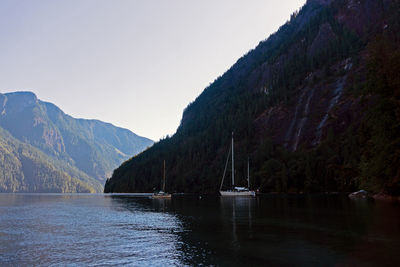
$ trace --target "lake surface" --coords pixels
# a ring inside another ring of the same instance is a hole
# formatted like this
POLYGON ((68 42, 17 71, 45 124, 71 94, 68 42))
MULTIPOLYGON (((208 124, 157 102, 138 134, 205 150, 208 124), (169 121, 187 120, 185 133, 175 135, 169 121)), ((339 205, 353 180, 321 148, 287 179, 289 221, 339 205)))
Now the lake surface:
POLYGON ((19 194, 0 194, 0 266, 44 266, 55 265, 84 266, 122 265, 137 266, 211 266, 294 266, 400 266, 400 205, 391 203, 361 200, 355 201, 342 196, 294 196, 270 195, 254 198, 231 198, 179 196, 171 200, 151 199, 146 196, 118 195, 19 194))

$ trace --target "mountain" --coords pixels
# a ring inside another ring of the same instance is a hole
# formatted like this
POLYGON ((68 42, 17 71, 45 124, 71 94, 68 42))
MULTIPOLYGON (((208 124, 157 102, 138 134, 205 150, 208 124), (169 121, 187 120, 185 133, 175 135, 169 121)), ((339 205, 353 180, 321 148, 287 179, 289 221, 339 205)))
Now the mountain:
POLYGON ((105 179, 111 175, 111 171, 125 160, 154 144, 151 140, 137 135, 126 129, 116 127, 111 124, 95 120, 76 119, 66 114, 54 104, 39 100, 33 92, 15 92, 13 93, 0 94, 0 156, 1 160, 0 187, 0 192, 101 192, 105 179))
POLYGON ((400 194, 400 78, 400 4, 398 0, 309 0, 300 10, 292 15, 289 21, 267 39, 238 60, 231 68, 208 87, 184 110, 180 126, 174 135, 158 142, 149 149, 121 165, 106 183, 104 192, 148 192, 160 187, 162 172, 162 161, 166 160, 167 186, 169 192, 216 193, 219 188, 232 131, 235 137, 235 160, 237 185, 245 185, 247 157, 250 158, 252 187, 265 192, 317 192, 350 191, 362 188, 374 192, 400 194))

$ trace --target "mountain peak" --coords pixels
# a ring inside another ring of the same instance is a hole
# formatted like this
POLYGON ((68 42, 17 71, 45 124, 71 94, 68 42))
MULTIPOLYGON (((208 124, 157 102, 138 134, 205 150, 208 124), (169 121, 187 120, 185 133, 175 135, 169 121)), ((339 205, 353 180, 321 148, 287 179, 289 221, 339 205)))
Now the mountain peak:
POLYGON ((18 91, 16 92, 11 92, 3 94, 0 94, 4 98, 2 103, 3 107, 3 112, 7 109, 12 108, 9 111, 13 110, 13 112, 20 112, 27 108, 35 106, 37 104, 38 100, 37 96, 32 92, 28 91, 18 91))
POLYGON ((21 97, 30 98, 36 100, 37 98, 36 94, 30 91, 17 91, 15 92, 11 92, 3 94, 8 97, 13 97, 13 96, 17 97, 21 97))

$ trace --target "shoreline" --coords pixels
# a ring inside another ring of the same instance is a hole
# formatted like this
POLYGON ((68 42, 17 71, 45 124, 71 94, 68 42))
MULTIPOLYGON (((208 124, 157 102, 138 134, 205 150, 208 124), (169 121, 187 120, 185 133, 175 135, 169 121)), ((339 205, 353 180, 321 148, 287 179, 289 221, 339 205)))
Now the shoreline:
POLYGON ((400 196, 394 196, 382 193, 376 193, 378 194, 373 194, 372 197, 374 200, 384 201, 395 202, 400 202, 400 196))

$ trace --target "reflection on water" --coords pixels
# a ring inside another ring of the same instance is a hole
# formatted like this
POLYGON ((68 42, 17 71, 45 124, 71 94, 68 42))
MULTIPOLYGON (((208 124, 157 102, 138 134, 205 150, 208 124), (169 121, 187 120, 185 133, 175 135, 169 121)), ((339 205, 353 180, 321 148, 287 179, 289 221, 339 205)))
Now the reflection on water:
POLYGON ((400 258, 397 254, 400 249, 400 207, 395 204, 365 201, 351 201, 345 197, 335 196, 291 196, 273 195, 254 198, 230 198, 181 196, 170 199, 152 199, 146 196, 120 195, 59 195, 55 194, 31 195, 0 194, 0 266, 41 265, 131 265, 135 266, 206 265, 234 266, 281 265, 387 265, 399 266, 400 258))

